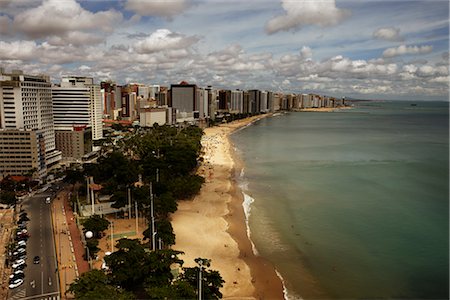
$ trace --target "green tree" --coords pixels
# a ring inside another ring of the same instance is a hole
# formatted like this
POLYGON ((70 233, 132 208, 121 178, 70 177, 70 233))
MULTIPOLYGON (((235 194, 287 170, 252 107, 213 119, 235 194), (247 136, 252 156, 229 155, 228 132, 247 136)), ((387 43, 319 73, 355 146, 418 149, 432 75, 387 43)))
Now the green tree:
POLYGON ((134 295, 122 290, 109 285, 109 281, 107 276, 102 271, 98 270, 94 270, 84 273, 71 284, 67 292, 73 293, 76 299, 115 299, 119 300, 134 299, 134 295))
POLYGON ((105 261, 109 268, 110 274, 113 282, 131 291, 140 286, 149 272, 149 266, 145 263, 147 262, 146 255, 144 248, 137 239, 120 239, 115 246, 119 249, 110 255, 105 257, 105 261))
MULTIPOLYGON (((210 260, 202 258, 196 258, 195 262, 201 266, 202 270, 202 298, 207 299, 218 299, 222 298, 222 294, 219 289, 223 286, 224 281, 218 271, 205 269, 210 267, 210 260)), ((193 288, 198 286, 199 273, 200 267, 194 267, 192 268, 183 268, 183 272, 184 271, 178 280, 184 282, 189 283, 193 288)), ((198 288, 195 289, 198 290, 198 288)))
POLYGON ((94 236, 100 238, 102 234, 102 232, 106 230, 109 226, 110 222, 106 219, 98 215, 93 215, 87 219, 82 222, 82 224, 84 228, 84 232, 90 231, 93 232, 94 236))
POLYGON ((14 191, 0 191, 0 203, 9 205, 13 205, 15 204, 17 200, 16 195, 14 191))
POLYGON ((91 258, 93 258, 97 255, 96 254, 100 249, 98 248, 99 240, 95 238, 91 238, 86 240, 86 246, 89 250, 89 254, 91 258))
MULTIPOLYGON (((164 247, 170 246, 175 244, 175 234, 173 233, 173 229, 171 224, 169 220, 165 219, 163 219, 156 222, 155 223, 156 231, 157 233, 156 238, 159 239, 160 237, 164 247)), ((151 224, 143 233, 145 239, 151 240, 152 237, 151 224)))

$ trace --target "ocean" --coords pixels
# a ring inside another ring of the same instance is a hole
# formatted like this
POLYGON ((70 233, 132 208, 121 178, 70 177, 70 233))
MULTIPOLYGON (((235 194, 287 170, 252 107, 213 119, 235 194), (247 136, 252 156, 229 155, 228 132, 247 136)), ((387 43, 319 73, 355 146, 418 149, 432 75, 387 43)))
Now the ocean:
POLYGON ((416 107, 405 101, 380 102, 356 102, 354 108, 331 113, 324 112, 290 113, 261 120, 230 136, 235 148, 244 165, 238 180, 244 193, 250 235, 255 252, 271 261, 282 278, 289 299, 340 298, 449 299, 449 104, 445 102, 418 102, 416 107))

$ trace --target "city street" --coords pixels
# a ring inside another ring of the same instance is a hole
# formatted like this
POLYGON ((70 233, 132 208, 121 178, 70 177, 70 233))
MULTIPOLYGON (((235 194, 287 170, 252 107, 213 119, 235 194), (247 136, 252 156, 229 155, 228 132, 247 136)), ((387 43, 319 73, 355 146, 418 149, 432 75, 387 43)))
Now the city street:
POLYGON ((8 299, 59 299, 59 282, 56 264, 55 244, 53 235, 50 204, 46 203, 45 199, 52 196, 52 192, 43 192, 26 199, 22 202, 21 207, 28 215, 29 219, 27 229, 30 236, 28 240, 26 249, 27 255, 24 283, 20 286, 9 291, 8 299), (32 263, 34 256, 39 256, 41 261, 37 264, 32 263))

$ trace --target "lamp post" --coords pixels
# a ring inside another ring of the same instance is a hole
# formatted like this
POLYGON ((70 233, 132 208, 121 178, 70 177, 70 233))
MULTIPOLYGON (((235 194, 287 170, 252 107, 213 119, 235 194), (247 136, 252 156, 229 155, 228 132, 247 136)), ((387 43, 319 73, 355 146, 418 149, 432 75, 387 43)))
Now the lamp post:
POLYGON ((151 216, 152 234, 152 250, 155 251, 156 249, 156 243, 155 239, 156 233, 155 226, 153 201, 152 184, 150 181, 150 188, 151 212, 151 216))
POLYGON ((198 264, 199 268, 199 280, 198 295, 198 299, 201 300, 202 298, 202 271, 204 266, 210 267, 210 260, 208 259, 196 258, 195 261, 198 264))
MULTIPOLYGON (((87 246, 87 242, 86 240, 86 246, 88 259, 89 265, 91 270, 92 268, 92 261, 90 255, 89 247, 87 246)), ((87 231, 85 234, 85 236, 88 240, 89 239, 93 237, 93 233, 91 231, 87 231)))

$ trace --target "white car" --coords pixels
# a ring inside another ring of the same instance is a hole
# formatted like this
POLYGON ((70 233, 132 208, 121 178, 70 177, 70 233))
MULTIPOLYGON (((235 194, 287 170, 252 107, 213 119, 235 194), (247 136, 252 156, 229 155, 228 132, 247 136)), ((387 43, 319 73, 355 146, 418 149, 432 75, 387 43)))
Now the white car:
POLYGON ((24 283, 23 279, 18 279, 16 280, 12 283, 9 284, 9 288, 12 289, 13 289, 19 286, 24 283))
POLYGON ((14 269, 21 265, 25 264, 25 260, 24 259, 20 259, 16 261, 12 264, 12 268, 14 269))
POLYGON ((47 197, 45 201, 47 205, 48 204, 51 202, 51 198, 49 197, 47 197))
POLYGON ((26 248, 23 246, 19 246, 21 247, 18 247, 14 250, 17 251, 18 253, 22 253, 26 251, 26 248))
POLYGON ((17 243, 18 245, 19 246, 26 246, 26 241, 25 240, 21 240, 17 243))
POLYGON ((9 277, 11 279, 15 277, 15 276, 20 274, 24 274, 24 271, 22 270, 17 270, 13 272, 9 277))

